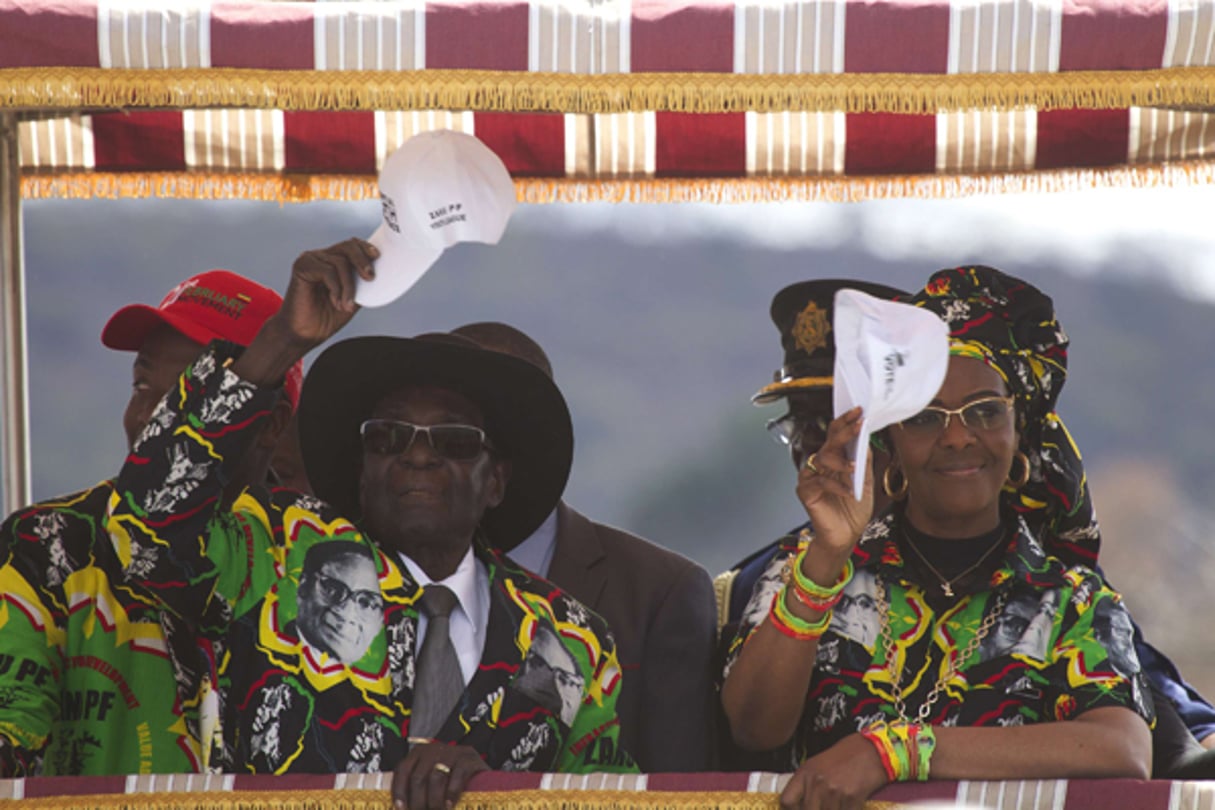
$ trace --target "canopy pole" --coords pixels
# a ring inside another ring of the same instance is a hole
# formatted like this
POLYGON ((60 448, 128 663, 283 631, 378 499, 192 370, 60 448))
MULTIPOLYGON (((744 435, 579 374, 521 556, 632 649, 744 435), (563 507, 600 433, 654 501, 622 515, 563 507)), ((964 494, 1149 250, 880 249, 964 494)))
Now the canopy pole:
POLYGON ((22 242, 21 185, 17 114, 0 111, 0 309, 3 337, 0 365, 3 371, 0 399, 0 457, 3 463, 0 479, 3 485, 2 507, 4 516, 30 502, 30 468, 26 307, 22 242))

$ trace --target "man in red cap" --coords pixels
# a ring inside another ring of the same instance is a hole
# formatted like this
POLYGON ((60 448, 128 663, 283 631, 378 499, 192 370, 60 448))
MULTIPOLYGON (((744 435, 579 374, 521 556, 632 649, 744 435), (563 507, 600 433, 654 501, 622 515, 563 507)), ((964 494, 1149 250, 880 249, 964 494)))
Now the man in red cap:
MULTIPOLYGON (((18 509, 0 527, 0 755, 0 777, 64 774, 95 775, 200 771, 206 766, 209 746, 206 718, 214 714, 212 648, 170 616, 130 590, 103 524, 108 504, 115 492, 111 480, 88 489, 18 509)), ((282 301, 274 291, 226 270, 213 270, 194 276, 173 289, 158 306, 131 305, 116 311, 104 328, 101 341, 110 348, 135 352, 131 397, 122 417, 129 447, 146 431, 162 430, 155 408, 183 371, 214 338, 246 346, 282 301)), ((298 364, 287 374, 283 399, 224 494, 232 501, 246 485, 266 481, 271 452, 297 401, 302 375, 298 364)))

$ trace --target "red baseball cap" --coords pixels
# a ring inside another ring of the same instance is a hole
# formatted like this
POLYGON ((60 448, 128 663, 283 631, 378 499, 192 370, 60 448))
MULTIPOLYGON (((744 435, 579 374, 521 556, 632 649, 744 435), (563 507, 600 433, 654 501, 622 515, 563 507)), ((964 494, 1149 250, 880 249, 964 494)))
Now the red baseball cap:
MULTIPOLYGON (((113 314, 103 329, 101 339, 104 345, 117 350, 138 351, 149 334, 158 326, 167 325, 193 341, 205 345, 216 339, 224 339, 245 346, 249 345, 265 321, 281 307, 282 299, 275 291, 235 273, 220 268, 194 275, 171 290, 157 307, 139 304, 125 306, 113 314)), ((284 382, 284 391, 293 408, 297 405, 302 383, 302 360, 289 371, 284 382)))

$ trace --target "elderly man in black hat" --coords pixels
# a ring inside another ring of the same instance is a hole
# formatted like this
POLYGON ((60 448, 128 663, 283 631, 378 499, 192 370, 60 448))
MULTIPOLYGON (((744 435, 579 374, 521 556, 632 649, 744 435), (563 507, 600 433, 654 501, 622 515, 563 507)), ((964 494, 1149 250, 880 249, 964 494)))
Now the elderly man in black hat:
POLYGON ((120 556, 138 586, 205 630, 223 635, 230 649, 219 676, 227 706, 222 714, 226 758, 233 769, 262 772, 375 772, 396 766, 393 797, 408 808, 450 806, 478 770, 493 769, 559 771, 636 770, 631 758, 617 746, 620 669, 613 641, 601 619, 550 584, 525 573, 491 546, 509 548, 533 531, 558 502, 572 459, 572 429, 564 400, 552 382, 533 365, 449 334, 356 338, 335 344, 320 355, 306 378, 299 416, 303 456, 317 499, 249 489, 230 514, 215 514, 214 498, 291 363, 340 330, 353 317, 356 278, 371 279, 377 249, 359 239, 303 254, 295 263, 282 308, 243 354, 216 343, 186 373, 124 467, 108 524, 120 556), (310 548, 333 541, 371 552, 325 556, 368 569, 357 581, 342 568, 306 562, 310 548), (360 644, 335 644, 354 629, 360 644))
MULTIPOLYGON (((876 283, 844 279, 820 279, 791 284, 774 295, 769 314, 780 335, 784 356, 784 365, 773 374, 773 382, 760 389, 751 399, 758 406, 784 400, 789 411, 767 423, 768 430, 779 443, 788 447, 795 470, 826 441, 826 430, 833 417, 832 391, 835 355, 833 328, 835 293, 842 289, 854 289, 888 301, 903 293, 899 290, 876 283)), ((718 603, 719 637, 718 663, 724 664, 728 645, 733 639, 754 588, 771 588, 774 596, 782 582, 767 582, 761 577, 775 553, 804 526, 754 552, 714 579, 718 603)), ((722 769, 727 770, 788 770, 789 764, 778 751, 761 754, 740 750, 732 741, 724 716, 719 720, 722 769)), ((874 454, 876 475, 880 476, 884 455, 874 454)))

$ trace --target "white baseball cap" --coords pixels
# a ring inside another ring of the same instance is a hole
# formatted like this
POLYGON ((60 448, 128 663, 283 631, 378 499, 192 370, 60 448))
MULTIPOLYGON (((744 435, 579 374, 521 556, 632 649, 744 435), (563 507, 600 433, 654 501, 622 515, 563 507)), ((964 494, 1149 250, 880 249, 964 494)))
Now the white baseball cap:
POLYGON ((863 408, 862 429, 851 454, 856 463, 853 482, 854 498, 861 499, 870 436, 874 432, 915 415, 931 402, 944 382, 949 358, 949 328, 935 313, 909 304, 883 300, 853 289, 841 289, 834 296, 835 357, 833 397, 834 414, 838 416, 858 405, 863 408))
POLYGON ((380 257, 375 263, 376 278, 372 281, 358 280, 355 297, 357 304, 370 307, 386 305, 404 293, 431 267, 448 246, 461 242, 498 243, 517 202, 514 184, 502 160, 475 136, 451 130, 432 130, 414 135, 386 158, 378 179, 382 205, 382 222, 368 240, 380 250, 380 257))

